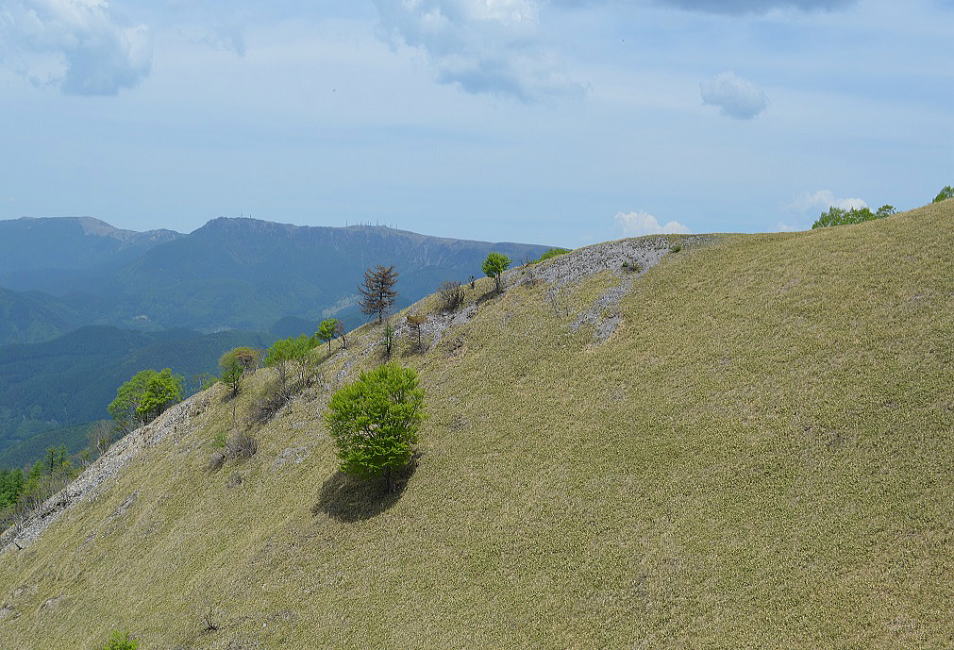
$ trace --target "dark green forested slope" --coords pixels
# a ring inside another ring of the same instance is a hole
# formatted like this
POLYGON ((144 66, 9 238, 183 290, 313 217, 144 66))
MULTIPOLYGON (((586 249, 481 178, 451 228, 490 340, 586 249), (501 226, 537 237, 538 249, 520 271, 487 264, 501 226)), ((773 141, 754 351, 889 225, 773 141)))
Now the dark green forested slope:
POLYGON ((66 444, 74 451, 85 444, 79 425, 108 417, 106 407, 115 395, 117 387, 136 372, 146 368, 169 368, 191 380, 198 374, 216 372, 218 357, 226 350, 239 345, 262 346, 268 342, 263 335, 248 332, 232 331, 206 335, 187 330, 174 330, 152 333, 130 331, 104 326, 87 326, 47 343, 0 346, 0 467, 11 467, 34 461, 46 446, 66 444))

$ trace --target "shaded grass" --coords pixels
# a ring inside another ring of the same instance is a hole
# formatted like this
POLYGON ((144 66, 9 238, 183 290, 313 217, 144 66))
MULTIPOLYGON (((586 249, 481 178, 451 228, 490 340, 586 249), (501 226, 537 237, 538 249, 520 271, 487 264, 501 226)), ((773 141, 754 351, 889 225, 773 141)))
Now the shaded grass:
MULTIPOLYGON (((195 432, 169 439, 137 459, 100 498, 69 513, 28 550, 0 557, 0 594, 22 615, 0 622, 0 632, 12 647, 87 647, 106 638, 110 629, 129 629, 148 646, 226 647, 230 642, 284 647, 947 647, 954 641, 954 495, 952 488, 954 409, 954 201, 871 223, 792 234, 725 237, 707 248, 686 247, 640 278, 620 306, 624 321, 609 341, 596 346, 587 327, 574 332, 569 323, 620 278, 603 273, 567 290, 567 314, 553 313, 545 285, 517 287, 488 298, 489 278, 465 288, 467 303, 482 299, 476 316, 428 353, 401 358, 420 372, 431 416, 421 431, 421 463, 398 497, 385 501, 338 478, 333 448, 320 417, 330 390, 307 390, 253 432, 259 453, 214 475, 203 471, 215 435, 231 417, 231 404, 222 404, 197 417, 195 432), (202 634, 198 612, 210 601, 223 609, 220 631, 202 634), (283 449, 301 446, 309 450, 302 463, 273 467, 283 449), (122 517, 109 517, 137 489, 140 496, 122 517), (239 487, 226 486, 232 471, 244 476, 239 487), (65 595, 54 611, 39 605, 65 595), (13 598, 23 584, 37 589, 13 598)), ((321 373, 331 385, 350 360, 349 378, 380 360, 359 353, 381 334, 368 325, 349 339, 349 350, 325 360, 321 373)), ((239 422, 271 374, 258 371, 236 404, 239 422)), ((415 311, 436 309, 429 297, 415 311)))

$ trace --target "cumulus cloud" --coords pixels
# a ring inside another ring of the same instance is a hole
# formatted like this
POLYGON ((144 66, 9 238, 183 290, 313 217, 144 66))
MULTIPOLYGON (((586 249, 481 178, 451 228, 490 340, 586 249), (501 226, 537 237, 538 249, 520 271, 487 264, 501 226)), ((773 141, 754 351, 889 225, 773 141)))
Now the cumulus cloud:
POLYGON ((680 222, 672 221, 662 224, 654 215, 644 212, 637 211, 628 213, 618 212, 614 218, 619 229, 625 236, 639 236, 653 234, 685 234, 691 232, 689 228, 680 222))
POLYGON ((541 9, 548 3, 544 0, 374 0, 380 16, 383 35, 394 45, 403 44, 423 50, 437 69, 437 80, 442 83, 457 85, 468 92, 505 95, 524 101, 531 101, 550 96, 581 93, 581 86, 573 82, 563 73, 556 57, 542 50, 535 39, 541 9))
POLYGON ((756 85, 739 77, 732 72, 724 72, 709 80, 700 83, 701 96, 704 104, 711 105, 719 107, 722 114, 732 118, 745 120, 754 118, 765 110, 768 104, 768 99, 764 91, 756 85))
POLYGON ((114 13, 106 0, 6 0, 0 8, 0 57, 36 83, 58 85, 64 93, 79 95, 114 95, 122 89, 135 86, 151 71, 152 47, 149 30, 143 25, 126 24, 114 13))
POLYGON ((855 4, 856 0, 657 0, 658 3, 669 5, 688 10, 728 14, 763 13, 776 9, 796 9, 805 11, 822 10, 832 10, 846 7, 855 4))
POLYGON ((816 211, 825 211, 832 207, 834 207, 846 210, 853 209, 859 209, 869 207, 867 203, 861 198, 839 198, 831 190, 820 190, 815 192, 803 194, 793 203, 791 207, 796 210, 803 212, 816 211))

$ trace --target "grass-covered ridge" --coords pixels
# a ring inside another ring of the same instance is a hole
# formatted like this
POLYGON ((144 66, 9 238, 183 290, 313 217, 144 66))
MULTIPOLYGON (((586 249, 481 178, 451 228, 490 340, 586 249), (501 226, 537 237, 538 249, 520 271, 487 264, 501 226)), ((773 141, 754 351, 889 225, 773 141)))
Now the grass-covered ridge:
MULTIPOLYGON (((336 476, 334 450, 321 418, 330 390, 308 389, 255 434, 259 453, 210 473, 206 466, 217 435, 231 426, 232 408, 221 385, 189 424, 137 458, 97 500, 74 507, 25 550, 0 555, 0 636, 10 647, 95 647, 115 629, 130 630, 143 647, 383 647, 945 647, 954 635, 954 391, 954 201, 875 221, 802 233, 722 237, 705 247, 685 246, 637 277, 612 268, 559 291, 529 276, 498 297, 479 299, 493 284, 484 278, 465 297, 474 317, 450 326, 434 349, 418 355, 401 343, 397 359, 419 371, 430 417, 422 427, 419 464, 402 493, 375 499, 336 476), (634 279, 620 303, 620 325, 601 343, 592 324, 572 327, 610 288, 634 279), (202 616, 211 609, 220 629, 204 632, 202 616)), ((380 336, 368 325, 349 337, 349 350, 324 362, 323 379, 338 386, 377 361, 361 353, 380 336)), ((258 371, 235 404, 239 419, 272 375, 258 371)), ((531 268, 535 277, 574 252, 531 268)), ((433 297, 414 309, 432 311, 433 297)))

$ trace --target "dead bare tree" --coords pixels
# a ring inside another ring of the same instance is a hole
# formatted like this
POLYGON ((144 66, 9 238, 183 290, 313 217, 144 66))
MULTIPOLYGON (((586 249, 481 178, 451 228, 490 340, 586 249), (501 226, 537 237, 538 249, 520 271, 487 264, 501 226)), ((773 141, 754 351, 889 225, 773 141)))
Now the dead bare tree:
POLYGON ((426 323, 427 317, 421 314, 409 314, 407 317, 407 322, 409 327, 416 337, 417 347, 418 351, 423 349, 422 332, 422 326, 426 323))
POLYGON ((363 313, 375 316, 378 323, 382 322, 394 304, 397 294, 394 288, 398 275, 393 266, 386 267, 379 265, 372 269, 365 270, 363 283, 358 287, 362 297, 360 304, 363 313))

